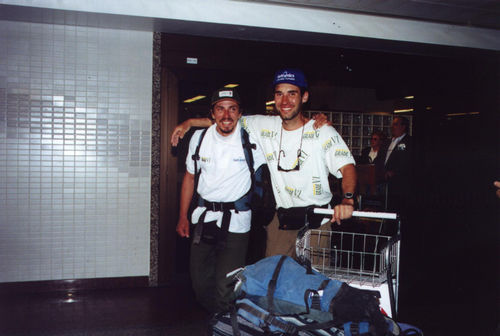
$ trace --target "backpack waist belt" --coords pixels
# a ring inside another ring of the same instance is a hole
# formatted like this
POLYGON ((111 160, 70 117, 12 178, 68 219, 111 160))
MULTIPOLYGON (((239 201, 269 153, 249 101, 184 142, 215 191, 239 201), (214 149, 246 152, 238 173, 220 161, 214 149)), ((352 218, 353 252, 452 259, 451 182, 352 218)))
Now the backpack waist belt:
POLYGON ((221 211, 223 212, 227 210, 236 210, 237 213, 238 211, 235 206, 235 202, 210 202, 202 199, 202 205, 199 205, 207 208, 206 211, 212 211, 217 212, 221 211))
POLYGON ((217 247, 219 249, 224 249, 229 228, 231 216, 230 210, 235 210, 236 214, 240 211, 245 211, 251 209, 248 200, 248 193, 236 201, 230 202, 214 202, 208 201, 200 197, 198 202, 198 206, 205 207, 206 209, 200 216, 194 231, 193 243, 199 244, 203 233, 203 225, 207 211, 223 212, 220 235, 218 236, 217 247))
POLYGON ((206 212, 209 211, 223 212, 223 215, 220 234, 217 235, 217 248, 223 249, 225 245, 231 217, 230 209, 236 212, 249 210, 253 192, 254 192, 262 197, 263 192, 262 173, 261 168, 255 173, 252 149, 256 150, 256 145, 250 142, 248 133, 241 127, 241 140, 246 163, 247 163, 251 179, 251 186, 248 192, 239 199, 232 202, 211 202, 203 199, 197 192, 197 188, 201 172, 197 164, 200 159, 199 153, 202 141, 208 129, 205 129, 201 134, 195 152, 192 156, 194 163, 195 178, 194 181, 194 193, 189 212, 191 213, 197 205, 207 208, 200 216, 194 232, 193 243, 199 244, 202 236, 206 212))

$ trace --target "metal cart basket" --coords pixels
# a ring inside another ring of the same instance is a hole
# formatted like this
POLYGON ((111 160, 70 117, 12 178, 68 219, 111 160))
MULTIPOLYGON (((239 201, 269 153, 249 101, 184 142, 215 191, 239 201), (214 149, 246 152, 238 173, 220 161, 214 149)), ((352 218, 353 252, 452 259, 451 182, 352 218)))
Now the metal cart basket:
MULTIPOLYGON (((302 237, 298 238, 296 246, 297 257, 303 262, 311 263, 312 267, 330 278, 345 282, 352 286, 364 289, 377 290, 381 293, 380 306, 389 316, 395 317, 397 310, 397 297, 399 282, 399 253, 400 249, 399 228, 399 220, 396 214, 354 211, 353 216, 362 218, 366 220, 380 219, 385 220, 389 219, 398 221, 398 233, 393 236, 339 231, 311 230, 306 231, 302 237)), ((334 210, 328 209, 315 209, 316 213, 332 214, 334 210)))

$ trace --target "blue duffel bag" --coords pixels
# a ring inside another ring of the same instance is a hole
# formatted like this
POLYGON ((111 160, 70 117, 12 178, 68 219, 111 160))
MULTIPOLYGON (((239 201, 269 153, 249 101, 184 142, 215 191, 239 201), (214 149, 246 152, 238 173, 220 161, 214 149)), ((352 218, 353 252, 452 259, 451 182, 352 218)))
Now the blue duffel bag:
POLYGON ((296 335, 304 331, 321 331, 331 332, 336 335, 365 335, 382 336, 398 334, 397 325, 392 327, 380 310, 378 300, 380 296, 379 291, 364 290, 358 289, 340 281, 331 279, 320 273, 296 262, 293 258, 285 256, 271 256, 234 273, 238 281, 235 288, 238 299, 235 304, 237 314, 267 330, 272 333, 281 333, 285 335, 296 335), (389 331, 394 328, 394 332, 389 331))

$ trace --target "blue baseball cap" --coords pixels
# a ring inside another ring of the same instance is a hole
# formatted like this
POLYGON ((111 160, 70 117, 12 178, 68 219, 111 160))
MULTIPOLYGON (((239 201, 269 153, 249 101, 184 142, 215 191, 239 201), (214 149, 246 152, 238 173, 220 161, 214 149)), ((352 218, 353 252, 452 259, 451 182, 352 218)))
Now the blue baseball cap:
POLYGON ((292 84, 299 87, 303 89, 307 89, 307 82, 304 74, 301 70, 295 69, 284 69, 276 72, 273 83, 274 88, 277 84, 285 83, 292 84))

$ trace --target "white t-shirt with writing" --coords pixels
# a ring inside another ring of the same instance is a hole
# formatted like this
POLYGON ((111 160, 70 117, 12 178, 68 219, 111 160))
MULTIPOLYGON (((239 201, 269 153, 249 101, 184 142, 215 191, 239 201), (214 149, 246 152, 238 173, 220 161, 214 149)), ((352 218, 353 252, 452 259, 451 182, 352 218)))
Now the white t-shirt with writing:
POLYGON ((304 129, 300 128, 292 131, 282 130, 282 119, 278 116, 270 116, 257 115, 244 117, 239 120, 243 126, 262 148, 270 171, 275 199, 278 207, 288 208, 315 205, 323 205, 330 202, 332 195, 329 185, 328 178, 329 172, 338 178, 343 177, 339 169, 348 164, 355 164, 352 154, 338 132, 332 126, 324 126, 318 129, 313 128, 314 120, 311 120, 304 125, 304 129), (291 169, 297 164, 297 150, 301 149, 301 154, 299 160, 300 167, 299 171, 282 172, 277 169, 279 151, 281 148, 280 165, 283 169, 291 169))
MULTIPOLYGON (((238 123, 235 131, 227 136, 220 135, 216 130, 216 124, 209 127, 202 142, 199 153, 200 159, 197 164, 201 172, 197 189, 200 196, 207 201, 216 202, 231 202, 237 200, 247 193, 251 185, 250 174, 242 146, 240 125, 238 123)), ((251 217, 251 210, 236 212, 231 210, 232 215, 228 232, 243 233, 250 231, 251 217)), ((194 133, 190 141, 188 154, 186 160, 186 168, 189 173, 194 174, 194 162, 192 158, 198 144, 202 131, 200 130, 194 133)), ((222 220, 222 212, 207 211, 204 222, 215 221, 220 228, 222 220)), ((252 150, 254 159, 254 170, 265 162, 261 151, 257 144, 257 149, 252 150)), ((206 207, 197 207, 192 214, 192 222, 196 223, 206 207)), ((256 143, 251 138, 250 143, 256 143)))

